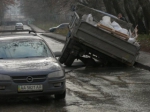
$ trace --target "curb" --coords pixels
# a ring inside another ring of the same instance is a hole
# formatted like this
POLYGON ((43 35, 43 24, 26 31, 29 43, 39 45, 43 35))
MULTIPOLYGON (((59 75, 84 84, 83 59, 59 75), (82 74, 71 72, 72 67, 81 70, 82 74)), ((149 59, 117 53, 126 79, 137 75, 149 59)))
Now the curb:
POLYGON ((66 39, 66 37, 61 35, 52 33, 50 36, 50 33, 43 30, 39 28, 32 24, 29 24, 29 27, 31 27, 31 29, 37 33, 43 33, 41 35, 51 38, 52 38, 60 42, 65 43, 66 39), (62 36, 61 37, 61 38, 58 37, 62 36), (49 33, 49 34, 48 35, 48 33, 49 33))
POLYGON ((45 31, 39 28, 32 24, 27 25, 34 31, 38 33, 45 33, 45 31))
POLYGON ((135 62, 134 66, 141 69, 149 70, 150 72, 150 67, 146 65, 142 64, 138 62, 135 62))
MULTIPOLYGON (((65 40, 63 39, 58 38, 55 36, 51 36, 44 33, 42 35, 47 37, 52 38, 62 43, 65 43, 65 40)), ((58 34, 57 36, 59 36, 58 34)), ((65 37, 64 36, 64 38, 65 38, 65 37)))

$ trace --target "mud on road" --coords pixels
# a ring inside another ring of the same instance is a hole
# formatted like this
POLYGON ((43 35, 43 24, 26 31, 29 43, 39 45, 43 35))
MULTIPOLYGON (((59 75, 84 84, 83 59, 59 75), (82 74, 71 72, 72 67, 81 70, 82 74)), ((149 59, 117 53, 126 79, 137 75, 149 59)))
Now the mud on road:
POLYGON ((84 68, 77 69, 67 73, 66 76, 67 95, 65 100, 56 101, 53 96, 48 97, 34 98, 27 97, 25 98, 11 98, 13 99, 8 98, 6 99, 0 100, 0 112, 149 112, 150 110, 149 104, 150 104, 149 96, 150 88, 150 72, 142 69, 132 68, 86 68, 82 67, 84 68))

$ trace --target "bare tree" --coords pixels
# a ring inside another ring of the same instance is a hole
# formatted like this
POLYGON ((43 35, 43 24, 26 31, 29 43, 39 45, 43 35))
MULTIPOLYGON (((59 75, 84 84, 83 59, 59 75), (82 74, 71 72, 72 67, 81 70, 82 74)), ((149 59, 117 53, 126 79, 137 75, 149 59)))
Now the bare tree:
MULTIPOLYGON (((36 19, 41 19, 46 20, 53 19, 51 18, 58 19, 55 17, 50 16, 53 15, 65 15, 69 13, 71 8, 70 8, 73 4, 78 2, 90 7, 105 11, 109 13, 117 16, 118 13, 122 13, 125 18, 135 26, 138 24, 139 26, 139 32, 141 32, 148 33, 150 29, 150 21, 149 23, 150 17, 150 1, 148 0, 20 0, 23 2, 22 9, 26 16, 28 16, 32 17, 36 19)), ((0 0, 3 1, 5 0, 0 0)))

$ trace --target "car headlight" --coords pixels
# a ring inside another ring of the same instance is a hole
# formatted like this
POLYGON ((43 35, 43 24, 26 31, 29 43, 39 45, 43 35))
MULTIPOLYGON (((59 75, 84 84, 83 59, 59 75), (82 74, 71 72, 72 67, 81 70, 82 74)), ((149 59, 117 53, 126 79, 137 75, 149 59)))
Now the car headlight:
POLYGON ((11 77, 7 75, 1 75, 0 73, 0 81, 10 81, 11 79, 11 77))
POLYGON ((60 70, 61 71, 56 71, 48 74, 48 78, 53 78, 64 77, 65 76, 64 71, 60 70))

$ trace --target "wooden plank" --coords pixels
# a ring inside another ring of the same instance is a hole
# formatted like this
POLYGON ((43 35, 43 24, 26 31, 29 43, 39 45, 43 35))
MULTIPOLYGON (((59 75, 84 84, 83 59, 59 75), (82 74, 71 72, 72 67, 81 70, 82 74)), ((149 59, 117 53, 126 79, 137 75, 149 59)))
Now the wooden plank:
POLYGON ((110 28, 99 23, 97 25, 98 27, 108 31, 112 32, 116 31, 114 29, 110 28))
POLYGON ((124 39, 129 39, 129 36, 125 34, 115 30, 114 34, 115 34, 119 36, 126 38, 124 39))
POLYGON ((117 36, 118 37, 119 37, 125 40, 129 39, 129 36, 125 34, 110 28, 99 23, 97 25, 98 29, 99 28, 107 31, 117 36))

